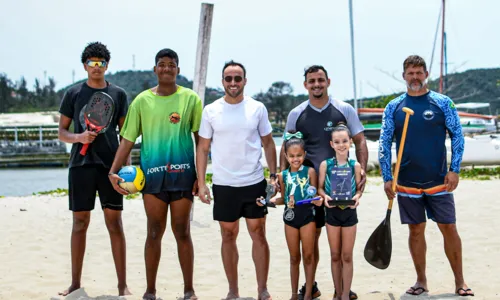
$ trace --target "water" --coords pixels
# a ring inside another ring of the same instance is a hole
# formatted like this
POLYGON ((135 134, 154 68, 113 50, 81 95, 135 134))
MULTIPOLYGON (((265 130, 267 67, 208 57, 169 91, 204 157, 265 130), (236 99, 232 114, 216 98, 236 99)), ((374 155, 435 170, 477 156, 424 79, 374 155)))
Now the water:
MULTIPOLYGON (((31 195, 34 193, 53 190, 59 188, 68 189, 68 168, 21 168, 19 169, 0 169, 0 196, 22 196, 31 195)), ((277 147, 281 147, 283 141, 282 137, 275 136, 273 138, 277 147)), ((207 169, 207 173, 211 173, 211 165, 209 165, 207 169)), ((71 146, 72 145, 68 144, 69 151, 71 146)), ((279 151, 277 153, 279 157, 279 151)))
POLYGON ((0 169, 0 196, 24 196, 39 192, 53 190, 60 188, 68 189, 68 168, 54 168, 32 169, 23 169, 0 169))

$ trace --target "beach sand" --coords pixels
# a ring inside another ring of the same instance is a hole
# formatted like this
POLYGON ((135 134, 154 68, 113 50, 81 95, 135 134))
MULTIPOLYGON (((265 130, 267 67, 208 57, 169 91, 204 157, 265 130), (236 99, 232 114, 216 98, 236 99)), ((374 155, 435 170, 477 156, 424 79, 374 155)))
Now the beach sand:
MULTIPOLYGON (((40 196, 0 198, 0 299, 62 299, 56 292, 66 289, 70 283, 70 233, 72 220, 71 213, 67 208, 67 196, 40 196)), ((427 228, 427 270, 430 293, 428 297, 404 296, 404 291, 415 282, 416 277, 407 244, 408 227, 400 224, 398 206, 395 202, 391 221, 392 225, 393 249, 391 264, 387 270, 378 270, 367 263, 363 256, 363 249, 368 238, 385 216, 387 202, 380 178, 370 178, 358 212, 359 222, 354 254, 354 270, 353 289, 361 299, 454 299, 454 281, 452 272, 443 250, 443 239, 435 223, 429 220, 427 228)), ((500 180, 480 181, 462 180, 455 194, 458 224, 463 244, 465 280, 477 295, 474 299, 500 299, 500 234, 500 207, 495 199, 499 199, 500 180)), ((127 274, 129 287, 133 295, 125 298, 116 297, 116 278, 108 234, 104 222, 102 210, 97 209, 93 211, 87 238, 87 246, 83 269, 82 288, 65 299, 140 299, 146 287, 143 251, 146 228, 146 220, 142 200, 125 200, 123 219, 127 244, 127 274)), ((220 299, 226 295, 228 287, 220 255, 220 232, 218 224, 212 220, 212 207, 196 200, 191 232, 195 249, 195 289, 200 299, 220 299)), ((267 220, 267 234, 271 255, 268 287, 274 299, 289 299, 290 293, 289 272, 289 255, 286 245, 282 217, 283 207, 270 210, 267 220)), ((174 238, 168 226, 163 242, 163 248, 157 283, 157 295, 163 299, 176 299, 182 295, 183 285, 174 238)), ((251 240, 242 221, 238 240, 239 252, 239 282, 241 299, 256 299, 256 280, 251 254, 251 240)), ((320 242, 320 263, 316 276, 322 294, 321 299, 332 299, 333 292, 326 230, 323 230, 320 242)), ((305 281, 302 267, 300 285, 305 281)))

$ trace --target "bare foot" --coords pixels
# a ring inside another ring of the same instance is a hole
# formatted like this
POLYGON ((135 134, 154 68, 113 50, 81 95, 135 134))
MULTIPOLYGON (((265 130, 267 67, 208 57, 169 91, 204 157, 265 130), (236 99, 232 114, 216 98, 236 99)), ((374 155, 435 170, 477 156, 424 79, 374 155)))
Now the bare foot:
POLYGON ((296 293, 292 293, 292 295, 290 299, 291 300, 298 300, 298 294, 296 293))
POLYGON ((146 292, 143 296, 142 299, 143 300, 156 300, 156 298, 155 294, 146 292))
POLYGON ((79 283, 77 284, 73 284, 67 289, 63 291, 58 293, 58 294, 62 296, 66 296, 76 290, 80 288, 80 284, 79 283))
POLYGON ((194 291, 189 291, 184 293, 184 298, 182 299, 187 300, 198 300, 198 298, 195 294, 194 291))
POLYGON ((236 292, 229 291, 225 299, 226 300, 230 300, 239 298, 239 294, 240 293, 236 292))
POLYGON ((265 289, 261 291, 258 296, 257 300, 272 300, 272 298, 268 291, 266 290, 268 289, 265 289))
POLYGON ((133 295, 132 294, 129 290, 127 286, 123 287, 118 287, 118 290, 119 296, 133 295))

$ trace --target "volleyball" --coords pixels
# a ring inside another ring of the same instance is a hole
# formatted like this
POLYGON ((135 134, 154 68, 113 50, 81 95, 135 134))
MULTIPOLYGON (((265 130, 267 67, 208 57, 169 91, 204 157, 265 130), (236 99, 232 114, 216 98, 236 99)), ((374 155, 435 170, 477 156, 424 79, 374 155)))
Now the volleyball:
POLYGON ((136 193, 140 191, 144 188, 145 182, 145 177, 143 171, 139 167, 133 166, 126 166, 121 168, 117 175, 125 181, 119 182, 119 186, 127 191, 132 194, 136 193))

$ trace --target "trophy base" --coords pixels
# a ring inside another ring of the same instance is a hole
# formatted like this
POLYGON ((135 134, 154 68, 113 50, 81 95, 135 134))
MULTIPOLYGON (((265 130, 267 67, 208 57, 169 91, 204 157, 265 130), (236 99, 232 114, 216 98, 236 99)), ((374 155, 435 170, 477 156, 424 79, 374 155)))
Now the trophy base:
POLYGON ((354 200, 329 200, 328 203, 329 205, 333 205, 338 206, 343 205, 347 206, 356 204, 354 200))

